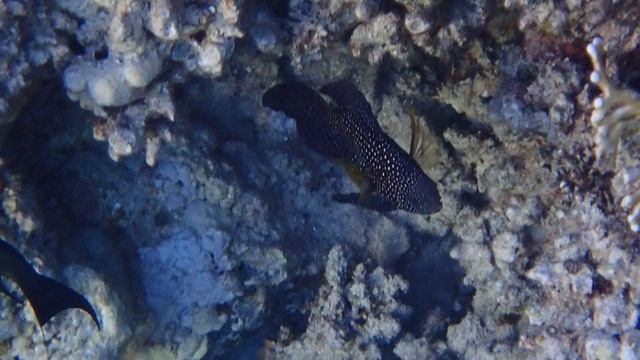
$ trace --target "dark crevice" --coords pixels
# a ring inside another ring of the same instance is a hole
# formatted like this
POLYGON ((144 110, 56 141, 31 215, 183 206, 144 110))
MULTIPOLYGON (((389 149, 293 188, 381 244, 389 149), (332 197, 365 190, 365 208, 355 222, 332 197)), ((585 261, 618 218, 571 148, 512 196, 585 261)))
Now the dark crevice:
POLYGON ((542 243, 542 239, 540 237, 539 230, 534 226, 527 225, 522 228, 518 235, 518 243, 522 244, 524 253, 522 254, 518 254, 518 260, 524 260, 523 264, 515 264, 521 267, 523 272, 530 270, 536 265, 538 258, 543 254, 542 243))
POLYGON ((395 61, 389 53, 385 53, 382 58, 376 70, 376 73, 374 85, 374 101, 382 103, 383 96, 391 92, 391 89, 394 83, 394 80, 397 74, 397 66, 395 61))
POLYGON ((206 37, 206 31, 202 30, 200 30, 190 35, 190 38, 199 44, 203 43, 202 42, 206 37))
POLYGON ((463 190, 459 197, 460 200, 463 205, 470 206, 476 210, 481 211, 487 208, 490 204, 490 200, 487 194, 482 192, 474 191, 463 190))
POLYGON ((72 53, 73 55, 80 56, 86 54, 86 50, 85 46, 80 43, 77 38, 75 34, 71 34, 64 32, 62 32, 58 31, 57 34, 66 40, 67 45, 72 53))
POLYGON ((103 60, 107 58, 109 54, 108 46, 107 48, 106 46, 94 51, 93 55, 95 60, 103 60))
POLYGON ((455 111, 450 105, 434 100, 422 100, 417 103, 419 107, 427 117, 427 122, 430 128, 436 132, 441 137, 447 129, 451 129, 464 136, 471 136, 483 141, 489 140, 494 143, 491 145, 498 148, 502 146, 502 142, 495 134, 490 126, 470 119, 462 114, 455 111))
POLYGON ((192 123, 209 128, 221 142, 240 142, 254 145, 258 137, 252 120, 248 115, 233 110, 241 107, 237 104, 240 100, 232 94, 214 94, 211 90, 214 84, 209 79, 194 77, 184 84, 175 88, 174 93, 175 102, 183 104, 181 116, 192 123))
POLYGON ((290 7, 290 0, 269 0, 265 1, 270 12, 276 17, 284 19, 290 19, 289 13, 290 7))
POLYGON ((281 55, 277 60, 278 74, 280 78, 284 81, 297 81, 298 77, 295 72, 292 63, 290 56, 286 55, 281 55))
POLYGON ((446 339, 446 333, 449 325, 459 323, 469 310, 475 289, 463 283, 464 271, 457 261, 449 256, 450 251, 459 240, 451 234, 433 238, 424 233, 414 232, 411 237, 412 241, 411 249, 398 259, 396 263, 396 270, 403 278, 409 282, 409 291, 401 298, 401 302, 412 307, 412 313, 410 317, 403 320, 403 329, 419 337, 424 333, 433 340, 440 339, 446 339), (424 322, 428 315, 435 312, 443 318, 438 328, 424 328, 424 322))
POLYGON ((463 154, 459 153, 451 143, 445 138, 444 133, 448 128, 464 136, 472 136, 486 143, 491 148, 498 148, 502 146, 502 142, 495 134, 490 126, 471 120, 465 116, 457 112, 449 105, 435 100, 427 99, 419 99, 414 102, 416 110, 420 113, 424 115, 426 124, 441 141, 444 149, 456 168, 462 169, 466 180, 477 183, 474 169, 466 168, 463 164, 463 154))
POLYGON ((429 89, 435 93, 435 90, 441 87, 445 83, 446 74, 450 73, 451 68, 445 61, 427 53, 422 49, 416 45, 413 45, 413 51, 412 55, 415 59, 412 59, 411 64, 417 64, 412 66, 412 69, 414 69, 420 73, 427 83, 429 89))
POLYGON ((398 15, 402 15, 406 12, 406 8, 399 2, 392 0, 382 0, 380 3, 380 11, 383 13, 393 13, 398 15))
MULTIPOLYGON (((41 235, 46 239, 45 246, 51 247, 57 263, 64 264, 74 263, 84 265, 100 273, 120 295, 123 301, 130 302, 129 307, 137 310, 135 294, 139 293, 141 287, 128 275, 140 273, 128 259, 137 257, 137 251, 126 237, 126 233, 115 224, 103 219, 98 199, 98 186, 86 175, 94 169, 100 169, 112 174, 119 174, 123 169, 106 156, 105 144, 96 142, 92 137, 89 122, 91 115, 66 98, 63 86, 58 78, 42 81, 9 129, 9 135, 2 145, 0 152, 6 161, 6 168, 20 177, 32 196, 41 220, 41 235), (84 238, 89 234, 100 233, 91 239, 84 238), (106 248, 95 249, 97 243, 106 248), (107 264, 97 267, 98 263, 107 264)), ((108 186, 102 183, 103 191, 108 186)))
POLYGON ((360 25, 359 23, 355 23, 348 28, 344 30, 341 34, 338 34, 338 37, 343 45, 348 46, 351 38, 354 32, 360 25))
POLYGON ((617 62, 618 71, 621 83, 639 93, 640 93, 640 46, 620 56, 617 62))
POLYGON ((613 283, 605 278, 601 274, 596 273, 592 278, 592 291, 591 296, 604 295, 608 295, 612 294, 614 287, 613 283))

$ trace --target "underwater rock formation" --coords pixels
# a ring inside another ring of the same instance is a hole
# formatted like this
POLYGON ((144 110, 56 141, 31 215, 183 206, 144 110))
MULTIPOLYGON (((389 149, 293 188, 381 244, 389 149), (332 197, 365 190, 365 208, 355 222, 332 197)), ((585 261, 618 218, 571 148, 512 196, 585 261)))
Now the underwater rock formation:
MULTIPOLYGON (((57 0, 52 2, 0 0, 0 202, 0 233, 19 248, 34 267, 85 294, 100 315, 103 329, 98 336, 84 313, 73 312, 51 319, 44 329, 50 359, 166 358, 170 359, 343 357, 348 358, 581 358, 590 359, 639 357, 640 261, 635 224, 635 181, 639 146, 634 131, 619 137, 601 128, 620 119, 616 97, 607 99, 603 78, 615 89, 639 93, 640 9, 636 1, 579 0, 562 2, 500 1, 380 1, 376 0, 174 1, 57 0), (346 78, 361 89, 383 131, 408 153, 412 143, 412 127, 420 130, 415 162, 438 184, 443 209, 428 216, 403 212, 380 213, 334 200, 336 192, 358 190, 336 163, 308 150, 292 119, 261 106, 262 94, 277 83, 296 81, 317 85, 331 82, 346 78), (598 36, 592 55, 602 54, 597 80, 585 49, 598 36), (606 109, 602 122, 590 122, 606 109)), ((44 358, 45 346, 32 313, 0 296, 0 358, 44 358)))
POLYGON ((292 339, 288 329, 281 329, 279 336, 282 343, 267 343, 264 352, 265 359, 297 358, 304 357, 327 359, 382 359, 381 345, 387 344, 400 333, 400 318, 406 315, 408 309, 396 299, 407 290, 407 283, 400 276, 387 274, 379 267, 368 274, 363 264, 357 264, 349 282, 346 277, 349 271, 343 250, 337 245, 329 253, 324 274, 325 284, 318 290, 318 297, 310 309, 309 324, 305 332, 297 339, 292 339))
POLYGON ((148 6, 142 1, 59 0, 49 3, 9 1, 0 5, 3 27, 1 52, 5 70, 0 78, 7 89, 0 99, 0 123, 10 123, 23 104, 22 98, 28 97, 30 84, 45 80, 53 76, 51 67, 61 74, 69 98, 78 102, 82 108, 92 111, 98 118, 95 122, 95 139, 108 142, 110 157, 116 161, 138 149, 146 150, 148 165, 154 165, 160 141, 170 141, 169 136, 148 129, 167 127, 175 118, 175 105, 170 92, 173 83, 184 81, 181 74, 188 73, 216 76, 221 74, 223 62, 233 53, 234 39, 244 36, 237 26, 239 1, 219 1, 205 6, 196 2, 184 4, 167 0, 153 1, 148 6))
POLYGON ((614 186, 616 200, 620 201, 622 208, 630 213, 627 220, 632 230, 636 232, 640 231, 640 185, 638 181, 640 177, 640 169, 635 159, 638 147, 637 141, 634 141, 640 119, 640 94, 628 89, 622 89, 615 87, 607 77, 601 52, 603 48, 602 39, 596 37, 586 49, 592 61, 594 69, 590 76, 590 80, 602 90, 602 96, 596 98, 593 102, 594 109, 591 116, 591 122, 595 129, 595 153, 597 160, 596 166, 604 171, 611 170, 615 171, 614 186), (618 146, 627 148, 626 154, 622 154, 618 157, 618 146))

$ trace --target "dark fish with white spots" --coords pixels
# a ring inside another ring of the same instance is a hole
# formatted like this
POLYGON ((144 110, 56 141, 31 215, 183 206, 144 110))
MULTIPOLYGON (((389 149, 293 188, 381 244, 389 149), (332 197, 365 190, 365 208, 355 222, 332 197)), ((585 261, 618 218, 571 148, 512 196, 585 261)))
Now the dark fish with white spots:
POLYGON ((307 146, 320 153, 335 159, 347 167, 348 171, 367 181, 361 194, 340 194, 336 196, 337 201, 355 203, 380 211, 387 211, 400 209, 415 213, 428 214, 438 212, 442 207, 436 183, 425 174, 415 160, 381 129, 364 95, 353 85, 347 81, 343 80, 328 84, 321 88, 319 93, 303 83, 297 82, 286 82, 270 88, 262 98, 263 105, 277 111, 281 111, 296 121, 297 131, 307 146), (329 97, 332 101, 325 100, 320 93, 329 97))
POLYGON ((95 311, 87 299, 72 289, 46 276, 39 274, 14 247, 0 238, 0 291, 14 300, 19 301, 18 297, 10 292, 1 279, 6 278, 14 281, 21 290, 33 309, 40 326, 44 326, 52 317, 65 310, 77 308, 83 310, 91 316, 99 330, 100 325, 95 311))

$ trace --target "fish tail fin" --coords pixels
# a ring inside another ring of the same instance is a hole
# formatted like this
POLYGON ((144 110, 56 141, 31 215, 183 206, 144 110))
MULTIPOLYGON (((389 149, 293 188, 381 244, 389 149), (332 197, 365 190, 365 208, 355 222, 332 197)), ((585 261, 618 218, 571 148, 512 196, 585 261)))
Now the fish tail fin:
POLYGON ((335 115, 333 107, 317 92, 308 86, 298 82, 286 82, 270 88, 262 97, 263 105, 277 111, 282 111, 289 117, 295 119, 298 133, 307 145, 314 150, 331 157, 338 158, 344 158, 348 156, 348 151, 344 137, 331 123, 331 118, 335 115))
POLYGON ((90 315, 100 331, 101 327, 96 312, 86 298, 72 289, 46 276, 35 273, 33 278, 30 282, 29 286, 23 290, 26 297, 34 311, 39 324, 42 326, 48 322, 52 317, 65 310, 70 309, 81 309, 90 315))
POLYGON ((271 88, 262 96, 262 104, 276 111, 282 111, 289 117, 299 121, 313 121, 319 118, 328 111, 328 104, 317 92, 305 84, 298 82, 285 82, 271 88))

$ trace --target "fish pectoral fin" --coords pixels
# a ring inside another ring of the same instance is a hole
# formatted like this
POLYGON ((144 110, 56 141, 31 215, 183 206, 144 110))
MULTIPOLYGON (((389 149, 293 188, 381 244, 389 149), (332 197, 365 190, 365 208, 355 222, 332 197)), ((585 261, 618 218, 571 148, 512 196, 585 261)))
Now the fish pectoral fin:
POLYGON ((342 166, 349 178, 353 181, 360 191, 362 193, 366 193, 370 191, 371 185, 369 181, 363 173, 354 165, 343 159, 338 159, 337 162, 342 166))
POLYGON ((364 194, 360 196, 359 203, 360 206, 373 210, 384 213, 384 212, 388 212, 396 209, 396 207, 390 202, 379 195, 374 193, 370 193, 368 194, 364 194))
POLYGON ((350 82, 346 80, 341 80, 324 85, 320 90, 320 92, 328 96, 340 107, 350 109, 357 110, 365 114, 367 119, 375 119, 371 107, 364 94, 358 90, 358 88, 350 82))
POLYGON ((409 115, 411 123, 411 142, 409 155, 416 161, 422 154, 421 148, 423 137, 423 130, 419 118, 416 114, 415 110, 410 110, 409 115))
POLYGON ((4 294, 11 299, 16 302, 21 304, 24 302, 23 301, 16 293, 11 291, 1 279, 0 282, 0 292, 4 294))
POLYGON ((360 194, 358 193, 352 193, 346 194, 342 193, 338 193, 333 196, 333 199, 338 202, 341 203, 354 204, 354 205, 358 204, 360 196, 360 194))
POLYGON ((414 159, 415 159, 417 150, 418 142, 418 126, 416 118, 414 116, 410 116, 411 122, 411 134, 412 132, 410 150, 409 155, 414 159))
POLYGON ((81 309, 91 316, 91 317, 100 331, 101 327, 95 310, 86 298, 74 290, 46 276, 38 274, 34 274, 28 284, 20 284, 26 297, 34 311, 39 324, 43 326, 54 316, 63 311, 69 309, 81 309))
POLYGON ((397 208, 390 202, 379 195, 374 193, 368 192, 370 193, 357 193, 341 194, 337 194, 333 197, 337 202, 358 205, 365 208, 376 211, 381 212, 386 212, 391 211, 397 208))

